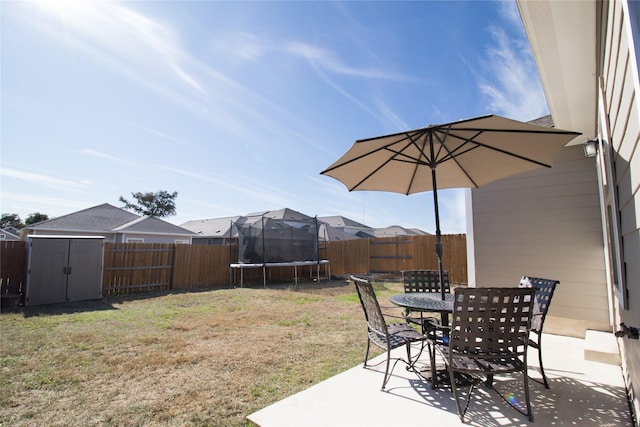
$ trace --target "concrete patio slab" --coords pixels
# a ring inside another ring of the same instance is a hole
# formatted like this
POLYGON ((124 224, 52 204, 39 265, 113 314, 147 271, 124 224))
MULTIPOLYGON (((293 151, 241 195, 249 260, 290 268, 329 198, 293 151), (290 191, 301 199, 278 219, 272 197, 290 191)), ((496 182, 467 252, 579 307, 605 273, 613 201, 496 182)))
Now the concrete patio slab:
MULTIPOLYGON (((406 370, 402 364, 397 365, 385 391, 380 390, 384 369, 384 362, 374 367, 363 370, 362 364, 252 414, 248 416, 249 420, 261 427, 364 426, 434 426, 461 425, 450 388, 434 389, 417 373, 406 370)), ((465 421, 471 426, 633 426, 620 367, 586 360, 584 356, 585 343, 583 339, 545 334, 543 338, 545 370, 550 384, 550 389, 530 380, 531 397, 534 419, 533 423, 512 408, 494 392, 481 385, 474 390, 465 421)), ((516 401, 522 388, 521 380, 515 377, 504 381, 496 381, 496 388, 516 401)), ((539 378, 537 367, 537 352, 531 349, 529 355, 530 375, 539 378)), ((386 359, 383 354, 373 359, 372 363, 382 362, 386 359)))

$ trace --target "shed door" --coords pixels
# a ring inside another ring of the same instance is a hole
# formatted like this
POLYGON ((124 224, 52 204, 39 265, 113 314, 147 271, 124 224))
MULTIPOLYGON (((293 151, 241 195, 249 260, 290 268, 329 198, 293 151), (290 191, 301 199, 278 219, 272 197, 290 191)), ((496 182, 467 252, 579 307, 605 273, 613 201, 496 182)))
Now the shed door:
POLYGON ((68 264, 68 249, 69 241, 66 239, 32 239, 31 244, 29 258, 29 266, 27 300, 28 305, 52 304, 66 301, 66 291, 67 277, 65 268, 68 264))
POLYGON ((73 239, 70 241, 69 254, 69 269, 67 289, 67 301, 81 301, 101 298, 103 247, 103 241, 94 239, 73 239))

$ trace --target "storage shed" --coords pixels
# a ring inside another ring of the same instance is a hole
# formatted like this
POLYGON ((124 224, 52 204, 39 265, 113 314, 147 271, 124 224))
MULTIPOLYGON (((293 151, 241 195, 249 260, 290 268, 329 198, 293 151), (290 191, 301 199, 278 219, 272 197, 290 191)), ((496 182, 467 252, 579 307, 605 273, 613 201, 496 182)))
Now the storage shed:
POLYGON ((101 236, 40 236, 30 235, 27 243, 28 259, 27 280, 25 305, 38 305, 87 300, 100 299, 102 295, 102 281, 105 237, 101 236))

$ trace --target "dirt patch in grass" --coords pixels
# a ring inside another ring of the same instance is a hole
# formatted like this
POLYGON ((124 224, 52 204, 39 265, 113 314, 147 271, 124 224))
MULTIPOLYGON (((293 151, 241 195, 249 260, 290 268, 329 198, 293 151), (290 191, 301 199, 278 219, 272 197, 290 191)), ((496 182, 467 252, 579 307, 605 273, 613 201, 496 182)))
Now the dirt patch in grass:
MULTIPOLYGON (((362 362, 366 340, 363 314, 352 285, 335 281, 322 283, 302 283, 295 287, 243 288, 105 298, 98 301, 28 308, 0 315, 0 425, 95 426, 243 426, 247 415, 362 362)), ((386 283, 377 286, 380 302, 387 302, 390 294, 401 291, 401 284, 386 283)))

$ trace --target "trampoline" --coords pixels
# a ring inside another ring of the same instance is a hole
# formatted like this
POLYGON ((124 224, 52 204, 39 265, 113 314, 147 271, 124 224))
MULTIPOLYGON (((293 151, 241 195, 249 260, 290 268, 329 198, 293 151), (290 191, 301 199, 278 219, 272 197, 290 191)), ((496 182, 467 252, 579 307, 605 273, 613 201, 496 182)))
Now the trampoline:
MULTIPOLYGON (((266 286, 268 268, 279 267, 293 267, 293 278, 296 284, 299 278, 298 273, 298 267, 316 266, 315 272, 318 282, 320 278, 320 267, 324 266, 324 272, 325 278, 330 277, 329 266, 329 261, 319 259, 318 251, 318 227, 317 218, 302 218, 278 219, 261 215, 242 217, 231 225, 237 230, 238 242, 238 262, 230 264, 230 269, 240 271, 240 286, 244 283, 244 270, 262 268, 263 285, 266 286)), ((310 267, 310 279, 313 275, 313 269, 310 267)))
MULTIPOLYGON (((266 288, 266 269, 272 267, 293 267, 294 279, 297 286, 299 276, 297 268, 300 266, 310 266, 317 265, 316 273, 316 277, 319 282, 320 278, 320 266, 326 266, 324 269, 324 278, 327 279, 330 277, 330 266, 328 260, 319 260, 317 261, 301 261, 287 262, 265 263, 238 263, 230 264, 231 269, 239 269, 240 273, 240 286, 243 287, 243 273, 244 269, 249 269, 262 268, 263 284, 266 288)), ((310 278, 313 279, 313 270, 310 269, 310 278)))

